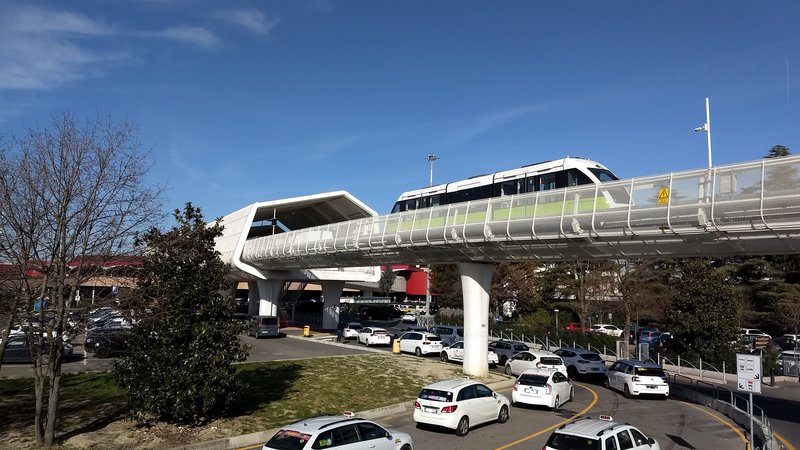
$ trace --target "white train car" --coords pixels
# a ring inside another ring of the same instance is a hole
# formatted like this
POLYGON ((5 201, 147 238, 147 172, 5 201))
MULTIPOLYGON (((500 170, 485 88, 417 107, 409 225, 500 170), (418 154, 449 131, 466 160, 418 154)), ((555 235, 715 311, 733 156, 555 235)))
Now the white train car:
POLYGON ((468 179, 405 192, 400 195, 391 212, 395 213, 466 201, 557 189, 580 185, 601 183, 618 179, 608 168, 598 162, 588 159, 576 157, 567 157, 561 159, 542 162, 528 165, 514 169, 472 177, 468 179))

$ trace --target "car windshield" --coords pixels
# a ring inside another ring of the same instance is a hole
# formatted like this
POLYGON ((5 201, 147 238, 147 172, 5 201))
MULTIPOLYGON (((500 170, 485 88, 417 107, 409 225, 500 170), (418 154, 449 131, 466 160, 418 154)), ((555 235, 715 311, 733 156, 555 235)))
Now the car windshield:
POLYGON ((452 402, 453 398, 452 392, 432 389, 423 389, 419 395, 420 399, 436 401, 443 402, 452 402))
POLYGON ((557 450, 601 450, 601 443, 599 439, 569 435, 559 433, 555 433, 551 435, 546 444, 547 447, 557 450))
POLYGON ((303 449, 308 441, 311 437, 310 435, 292 430, 280 430, 268 441, 266 442, 265 446, 272 449, 283 450, 299 450, 303 449))
POLYGON ((519 384, 533 386, 544 386, 549 378, 542 375, 522 374, 518 380, 519 384))
POLYGON ((387 334, 386 330, 374 330, 373 333, 375 335, 383 335, 387 334))
POLYGON ((540 360, 541 364, 548 365, 561 365, 563 364, 560 358, 554 357, 542 357, 540 360))
POLYGON ((359 324, 350 324, 348 327, 349 329, 358 330, 363 328, 363 326, 359 324))
POLYGON ((580 355, 581 358, 590 361, 603 361, 602 357, 598 354, 592 353, 585 353, 580 355))
POLYGON ((646 367, 636 367, 635 371, 637 375, 642 376, 664 377, 665 375, 664 371, 660 368, 646 367))
POLYGON ((432 336, 425 336, 426 340, 431 341, 437 341, 435 342, 441 341, 441 338, 439 336, 435 336, 436 335, 432 336))

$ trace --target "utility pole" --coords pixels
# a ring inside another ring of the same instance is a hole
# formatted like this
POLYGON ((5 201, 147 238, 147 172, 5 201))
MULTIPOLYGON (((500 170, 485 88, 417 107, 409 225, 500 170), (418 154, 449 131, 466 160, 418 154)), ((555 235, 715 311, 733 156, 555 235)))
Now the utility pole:
POLYGON ((424 158, 429 161, 430 171, 430 177, 429 186, 433 186, 433 163, 434 161, 439 159, 439 158, 436 154, 430 153, 424 158))
POLYGON ((708 163, 708 167, 711 168, 712 166, 712 147, 711 136, 710 113, 710 108, 709 99, 710 98, 706 97, 706 122, 701 126, 694 129, 694 132, 705 131, 707 135, 708 163))

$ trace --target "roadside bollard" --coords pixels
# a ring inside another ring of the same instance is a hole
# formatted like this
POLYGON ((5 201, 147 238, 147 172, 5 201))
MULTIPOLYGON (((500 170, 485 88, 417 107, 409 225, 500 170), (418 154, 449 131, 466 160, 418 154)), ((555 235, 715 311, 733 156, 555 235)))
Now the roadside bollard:
POLYGON ((309 325, 305 325, 303 329, 303 336, 305 337, 309 337, 311 336, 310 327, 309 325))
POLYGON ((394 339, 392 342, 392 350, 393 354, 400 354, 400 342, 398 339, 394 339))

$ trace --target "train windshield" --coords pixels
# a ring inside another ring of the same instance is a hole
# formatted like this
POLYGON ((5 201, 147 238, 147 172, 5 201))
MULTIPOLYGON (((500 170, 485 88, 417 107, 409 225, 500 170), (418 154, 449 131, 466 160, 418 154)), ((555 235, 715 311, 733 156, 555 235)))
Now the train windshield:
POLYGON ((619 178, 615 176, 612 172, 606 169, 592 168, 588 169, 598 178, 600 182, 605 182, 619 180, 619 178))

